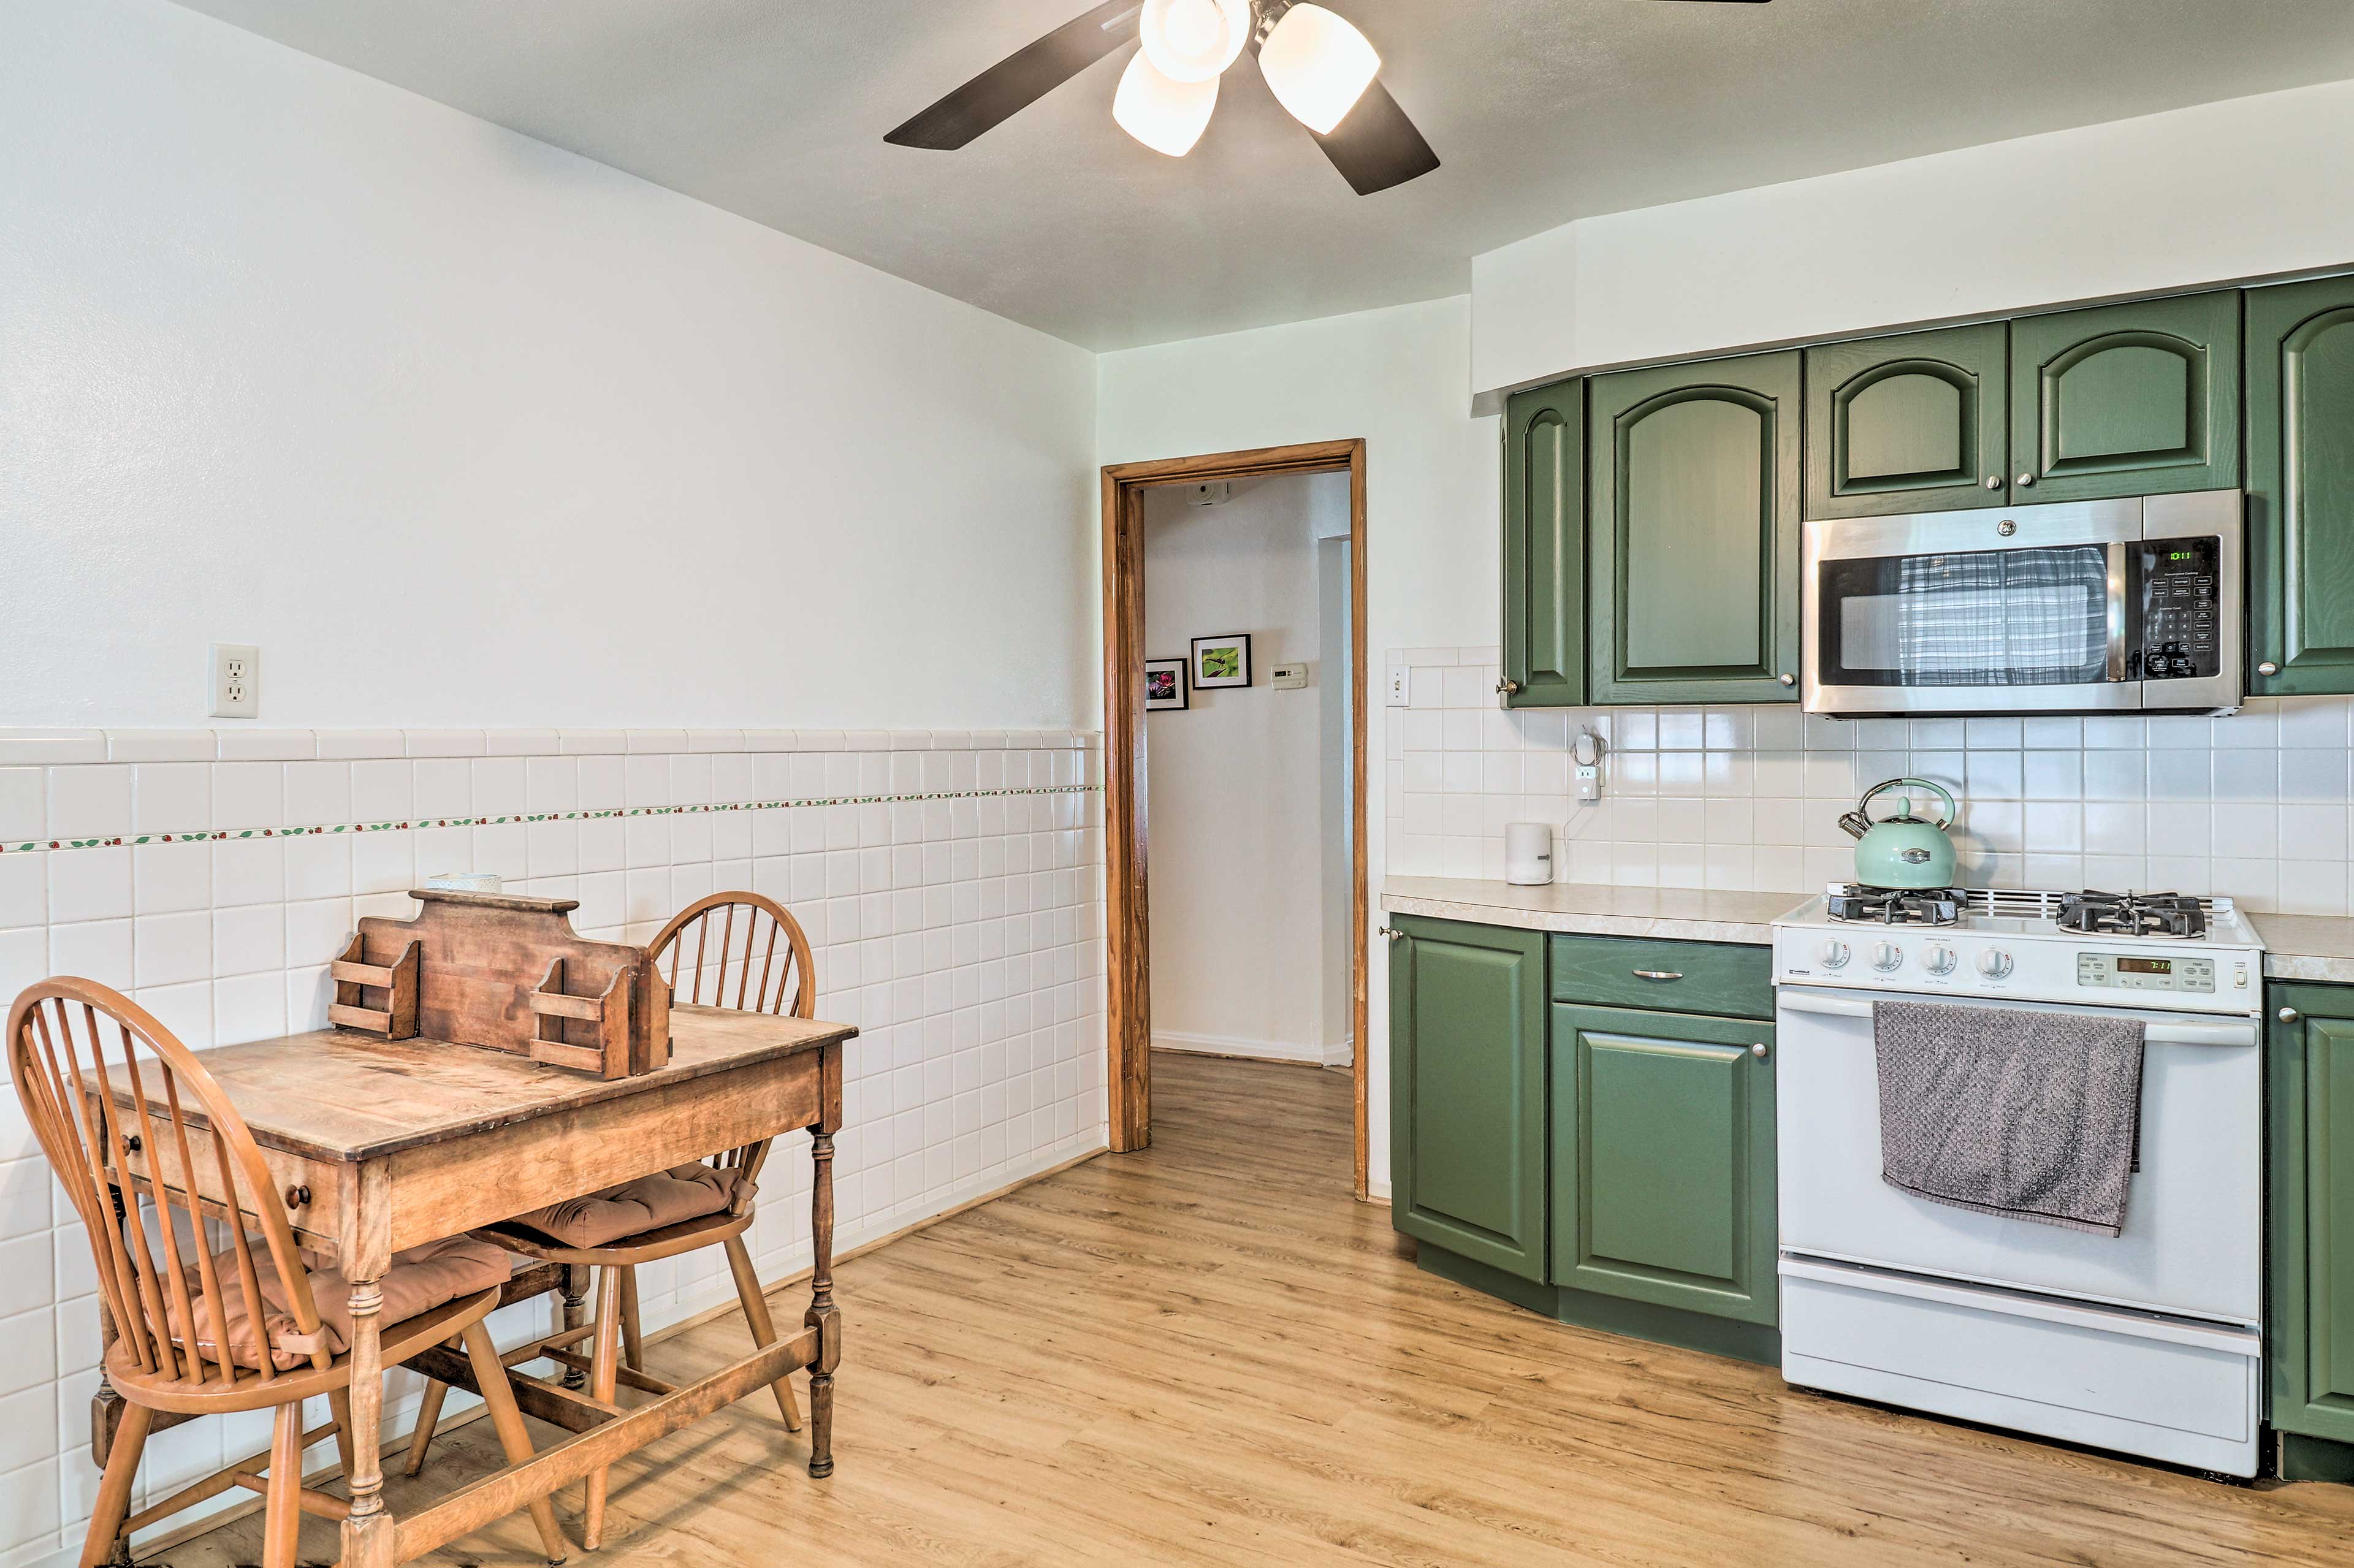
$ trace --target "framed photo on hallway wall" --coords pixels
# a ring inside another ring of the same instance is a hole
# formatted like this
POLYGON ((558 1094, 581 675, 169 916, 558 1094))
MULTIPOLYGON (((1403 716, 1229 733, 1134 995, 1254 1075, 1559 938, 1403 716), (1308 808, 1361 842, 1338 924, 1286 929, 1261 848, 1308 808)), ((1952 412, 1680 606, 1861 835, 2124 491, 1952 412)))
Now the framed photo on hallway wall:
POLYGON ((1195 638, 1192 641, 1192 683, 1195 689, 1214 689, 1225 687, 1248 687, 1252 683, 1250 634, 1243 633, 1195 638))
POLYGON ((1150 711, 1183 710, 1188 707, 1187 660, 1183 658, 1149 659, 1145 662, 1145 710, 1150 711))

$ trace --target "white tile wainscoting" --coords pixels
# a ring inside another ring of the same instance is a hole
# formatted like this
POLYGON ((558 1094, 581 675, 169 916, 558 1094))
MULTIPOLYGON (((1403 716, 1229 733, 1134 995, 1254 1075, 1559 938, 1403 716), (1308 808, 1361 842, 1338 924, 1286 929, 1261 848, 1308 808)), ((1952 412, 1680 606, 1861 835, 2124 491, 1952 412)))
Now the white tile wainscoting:
POLYGON ((1500 878, 1504 823, 1537 820, 1557 826, 1556 880, 1579 883, 1808 892, 1852 875, 1851 841, 1835 824, 1862 788, 1890 777, 1925 777, 1951 789, 1961 803, 1960 862, 1965 883, 2230 895, 2255 910, 2343 916, 2349 909, 2349 740, 2354 698, 2256 699, 2232 716, 1840 720, 1802 715, 1794 705, 1502 711, 1496 704, 1497 649, 1394 649, 1385 662, 1410 669, 1410 705, 1387 724, 1386 869, 1392 874, 1500 878), (1602 800, 1585 804, 1572 798, 1570 741, 1588 726, 1604 738, 1602 800))
MULTIPOLYGON (((325 1025, 326 967, 361 915, 413 913, 404 890, 448 869, 498 872, 512 892, 577 898, 584 935, 644 940, 677 908, 707 892, 749 886, 792 908, 815 947, 820 1015, 861 1026, 846 1059, 845 1128, 837 1143, 838 1248, 857 1245, 1105 1144, 1100 738, 1091 734, 1014 731, 0 731, 0 1002, 48 973, 82 974, 124 990, 196 1047, 325 1025)), ((88 1252, 10 1090, 0 1091, 0 1568, 71 1560, 97 1478, 88 1456, 88 1401, 97 1383, 97 1318, 88 1252)), ((752 1246, 764 1278, 808 1266, 808 1170, 798 1134, 772 1159, 752 1246)), ((140 1500, 268 1443, 267 1414, 189 1423, 150 1444, 140 1500)), ((717 1252, 641 1271, 650 1328, 734 1298, 717 1252)), ((397 1372, 387 1412, 405 1426, 419 1384, 397 1372)), ((510 1308, 501 1339, 517 1338, 550 1308, 510 1308)))

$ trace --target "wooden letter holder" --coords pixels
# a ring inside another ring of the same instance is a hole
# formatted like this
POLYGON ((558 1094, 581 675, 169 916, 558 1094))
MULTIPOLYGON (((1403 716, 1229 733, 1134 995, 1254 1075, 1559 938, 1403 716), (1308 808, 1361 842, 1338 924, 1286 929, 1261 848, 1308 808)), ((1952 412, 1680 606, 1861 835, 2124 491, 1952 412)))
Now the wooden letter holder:
POLYGON ((422 906, 413 921, 365 917, 349 948, 331 969, 338 991, 329 1015, 334 1023, 398 1039, 426 1036, 525 1055, 535 1061, 615 1078, 660 1068, 670 1060, 669 990, 642 947, 586 939, 573 931, 568 916, 578 901, 426 889, 410 892, 422 906))

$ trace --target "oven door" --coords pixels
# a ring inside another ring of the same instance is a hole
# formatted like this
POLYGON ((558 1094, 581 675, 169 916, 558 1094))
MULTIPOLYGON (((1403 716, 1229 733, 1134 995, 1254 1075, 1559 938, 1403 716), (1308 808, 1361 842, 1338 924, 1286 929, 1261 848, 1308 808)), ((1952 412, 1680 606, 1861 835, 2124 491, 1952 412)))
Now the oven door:
MULTIPOLYGON (((2249 1325, 2261 1320, 2261 1067, 2254 1019, 2147 1012, 2139 1170, 2131 1179, 2123 1234, 2114 1238, 1928 1202, 1882 1181, 1872 994, 1786 985, 1777 991, 1776 1081, 1780 1247, 1786 1252, 2249 1325)), ((1938 998, 1952 1006, 1993 1005, 2079 1014, 2101 1010, 1938 998)))

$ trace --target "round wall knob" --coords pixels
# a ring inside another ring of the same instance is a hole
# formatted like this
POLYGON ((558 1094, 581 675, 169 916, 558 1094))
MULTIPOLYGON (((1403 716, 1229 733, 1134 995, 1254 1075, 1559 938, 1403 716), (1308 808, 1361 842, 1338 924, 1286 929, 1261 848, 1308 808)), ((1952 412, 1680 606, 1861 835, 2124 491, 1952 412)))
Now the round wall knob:
POLYGON ((1988 949, 1978 954, 1977 967, 1983 976, 1999 980, 2009 975, 2013 966, 2011 956, 1999 949, 1988 949))
POLYGON ((2002 480, 2000 475, 1997 474, 1988 475, 1984 482, 1984 487, 1989 491, 1996 491, 2002 488, 2002 480))
POLYGON ((2259 673, 2267 676, 2274 675, 2278 673, 2278 665, 2272 662, 2267 661, 2259 663, 2257 669, 2259 673))
POLYGON ((2018 475, 2015 482, 2019 485, 2024 487, 2031 486, 2035 482, 2035 478, 2032 472, 2022 472, 2018 475))
POLYGON ((1893 943, 1884 941, 1875 944, 1872 956, 1872 962, 1874 969, 1883 972, 1891 972, 1901 967, 1903 960, 1903 951, 1893 943))
POLYGON ((1783 673, 1777 677, 1779 683, 1786 687, 1790 687, 1795 685, 1797 680, 1794 673, 1783 673))
POLYGON ((1929 949, 1925 958, 1925 966, 1931 973, 1941 976, 1952 973, 1957 965, 1957 955, 1952 948, 1935 947, 1929 949))
POLYGON ((1847 943, 1833 939, 1823 942, 1819 954, 1819 959, 1824 967, 1836 969, 1842 967, 1849 961, 1850 951, 1847 943))

